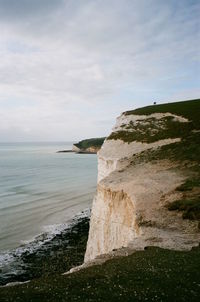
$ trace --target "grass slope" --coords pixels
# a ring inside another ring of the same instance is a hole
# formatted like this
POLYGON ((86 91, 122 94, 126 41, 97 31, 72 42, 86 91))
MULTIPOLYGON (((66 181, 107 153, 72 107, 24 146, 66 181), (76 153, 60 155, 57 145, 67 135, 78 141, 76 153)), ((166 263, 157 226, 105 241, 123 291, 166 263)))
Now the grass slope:
POLYGON ((140 123, 136 125, 130 124, 124 128, 124 130, 115 132, 110 135, 108 139, 120 139, 126 142, 138 141, 147 143, 151 143, 163 139, 181 137, 181 142, 163 146, 157 149, 151 149, 143 152, 138 155, 134 155, 131 164, 152 161, 156 162, 166 159, 176 163, 177 167, 183 171, 188 177, 186 181, 181 188, 176 189, 183 192, 182 198, 168 205, 168 210, 181 211, 184 219, 199 220, 199 229, 200 227, 200 146, 200 99, 196 100, 149 106, 130 111, 123 113, 126 115, 130 115, 134 114, 139 115, 149 115, 153 113, 164 113, 168 112, 174 114, 187 118, 190 121, 186 123, 175 122, 172 117, 165 117, 157 124, 156 119, 152 118, 146 119, 144 124, 140 123))
POLYGON ((84 302, 95 301, 135 301, 195 301, 199 301, 200 291, 200 249, 196 248, 189 252, 185 252, 171 251, 153 247, 143 251, 137 252, 127 257, 117 258, 111 260, 101 265, 91 267, 70 275, 61 276, 55 274, 46 278, 35 280, 30 283, 13 287, 0 289, 0 298, 1 302, 38 302, 79 301, 84 302))
POLYGON ((127 125, 122 125, 122 130, 111 133, 108 139, 120 139, 128 143, 135 141, 143 142, 148 143, 152 143, 164 139, 180 137, 183 138, 187 137, 193 130, 200 130, 200 120, 199 116, 200 108, 200 100, 192 100, 190 101, 179 102, 159 105, 150 106, 130 111, 124 112, 125 115, 149 115, 155 113, 170 113, 184 117, 190 121, 187 123, 181 123, 170 116, 164 117, 158 121, 155 117, 150 117, 142 121, 141 119, 138 124, 134 124, 131 122, 127 125))
POLYGON ((149 115, 153 113, 165 113, 169 112, 178 115, 180 115, 191 120, 194 124, 194 126, 199 127, 200 125, 199 111, 200 109, 200 99, 194 99, 196 100, 191 100, 179 102, 169 103, 144 107, 129 111, 124 112, 125 115, 135 114, 138 115, 149 115))

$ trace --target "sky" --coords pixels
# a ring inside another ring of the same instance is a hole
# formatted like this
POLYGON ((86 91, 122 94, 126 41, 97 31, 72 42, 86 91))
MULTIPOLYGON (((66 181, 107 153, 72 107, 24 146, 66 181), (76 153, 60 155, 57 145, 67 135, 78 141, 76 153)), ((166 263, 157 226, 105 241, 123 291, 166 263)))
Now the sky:
POLYGON ((15 141, 70 141, 93 137, 105 136, 109 134, 117 116, 124 111, 152 104, 154 101, 161 103, 200 98, 200 0, 52 0, 0 0, 0 142, 15 141))

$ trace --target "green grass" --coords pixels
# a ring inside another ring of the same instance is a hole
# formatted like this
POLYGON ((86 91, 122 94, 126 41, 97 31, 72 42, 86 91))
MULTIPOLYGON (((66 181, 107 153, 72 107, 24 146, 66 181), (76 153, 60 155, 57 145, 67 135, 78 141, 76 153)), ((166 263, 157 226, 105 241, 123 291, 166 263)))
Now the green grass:
POLYGON ((191 179, 187 179, 183 184, 176 188, 177 191, 182 191, 182 192, 186 191, 190 191, 195 187, 200 187, 200 178, 189 178, 191 179))
POLYGON ((200 99, 197 99, 193 100, 178 102, 162 104, 144 107, 129 111, 127 111, 123 114, 128 115, 132 114, 141 115, 149 115, 153 113, 164 113, 169 112, 173 114, 180 115, 188 119, 193 122, 194 126, 195 127, 199 128, 200 126, 200 120, 199 116, 200 108, 200 99))
POLYGON ((178 200, 173 202, 168 205, 168 209, 171 211, 177 210, 178 211, 182 211, 183 213, 183 215, 182 215, 184 219, 196 220, 200 220, 200 197, 197 197, 193 199, 184 199, 178 200))
POLYGON ((162 146, 156 149, 150 149, 142 152, 138 154, 133 155, 131 164, 134 164, 144 162, 152 161, 169 160, 173 162, 178 162, 181 166, 184 165, 193 166, 192 168, 198 175, 197 174, 197 179, 199 179, 200 167, 200 133, 193 133, 187 137, 183 138, 181 142, 179 142, 167 145, 162 146))
POLYGON ((154 117, 150 117, 144 120, 140 120, 138 124, 134 124, 131 122, 127 125, 124 124, 121 130, 112 133, 107 139, 122 140, 128 143, 135 141, 147 143, 152 143, 163 139, 174 138, 181 137, 179 138, 184 138, 188 136, 192 133, 192 130, 200 130, 200 120, 199 116, 200 108, 200 100, 193 100, 191 101, 180 102, 158 105, 150 106, 142 108, 137 109, 132 111, 128 111, 123 114, 128 115, 132 114, 143 115, 149 115, 153 113, 165 113, 167 112, 185 117, 190 121, 188 122, 181 122, 174 120, 174 118, 170 116, 164 117, 158 120, 154 117))
MULTIPOLYGON (((158 139, 158 140, 169 137, 173 138, 176 137, 181 137, 181 141, 173 144, 165 145, 156 149, 150 149, 135 155, 132 158, 131 165, 150 161, 156 163, 162 160, 168 160, 176 165, 178 169, 188 177, 184 183, 175 190, 184 193, 181 199, 169 205, 169 210, 177 210, 183 212, 183 219, 200 220, 200 210, 199 191, 197 190, 200 186, 200 132, 191 130, 200 130, 200 125, 199 123, 200 101, 198 100, 184 102, 174 103, 146 107, 125 113, 126 114, 150 114, 156 112, 169 112, 189 118, 191 122, 189 123, 175 123, 168 119, 166 123, 167 127, 154 135, 148 138, 149 133, 148 128, 146 133, 147 137, 146 142, 152 142, 158 139)), ((124 133, 125 140, 130 139, 128 132, 127 137, 124 133)), ((153 124, 151 128, 155 127, 153 124)))
POLYGON ((122 130, 115 132, 111 133, 108 139, 120 139, 128 143, 135 141, 146 143, 152 143, 164 139, 181 137, 183 138, 190 134, 193 129, 193 124, 189 122, 190 123, 182 123, 173 120, 173 117, 165 117, 160 120, 159 119, 159 123, 162 122, 162 128, 158 125, 158 122, 155 118, 150 118, 146 120, 144 125, 141 120, 137 125, 128 124, 127 127, 122 130))
MULTIPOLYGON (((0 288, 0 302, 33 302, 96 301, 115 301, 131 302, 144 301, 199 301, 200 291, 200 248, 195 248, 190 252, 171 251, 158 248, 148 248, 144 251, 137 252, 127 257, 117 258, 111 260, 99 266, 94 266, 73 274, 63 276, 53 268, 51 274, 45 274, 41 277, 30 282, 19 286, 0 288)), ((153 119, 149 119, 149 124, 154 131, 153 138, 146 138, 150 133, 144 126, 138 126, 139 134, 133 133, 140 136, 138 140, 150 141, 168 137, 182 137, 181 142, 163 146, 155 150, 147 150, 132 157, 131 165, 143 162, 158 162, 161 160, 167 160, 176 163, 177 168, 187 175, 188 179, 180 186, 176 189, 183 194, 183 198, 168 205, 169 210, 182 212, 184 219, 200 220, 200 200, 198 193, 200 178, 200 133, 190 131, 196 129, 200 129, 199 115, 200 109, 200 103, 198 99, 190 102, 169 103, 171 104, 151 106, 124 113, 127 114, 150 114, 156 112, 169 112, 186 117, 192 122, 188 123, 177 123, 168 118, 162 120, 166 127, 165 132, 158 131, 153 119), (147 131, 141 139, 142 131, 147 131)), ((126 130, 127 125, 123 126, 124 131, 121 135, 129 142, 132 138, 126 130)), ((88 148, 91 142, 93 147, 95 138, 90 140, 90 142, 81 143, 82 148, 88 148)), ((130 123, 129 129, 135 131, 130 123)), ((101 138, 103 143, 104 138, 101 138)))
POLYGON ((134 155, 131 164, 134 165, 138 163, 145 162, 152 162, 156 163, 162 160, 169 160, 177 165, 177 169, 189 177, 186 180, 183 184, 176 188, 177 191, 184 193, 182 199, 174 202, 169 205, 168 210, 176 210, 183 211, 183 218, 186 219, 196 220, 200 220, 200 200, 199 196, 200 180, 200 140, 200 133, 194 133, 188 137, 184 138, 181 142, 163 146, 155 150, 149 150, 145 151, 138 155, 134 155))
POLYGON ((145 250, 136 252, 130 256, 112 259, 101 265, 91 267, 73 274, 63 276, 56 274, 38 279, 26 284, 18 286, 4 288, 0 288, 0 298, 1 302, 58 302, 83 301, 87 302, 91 301, 114 302, 121 301, 125 302, 150 301, 180 301, 199 301, 200 291, 200 249, 196 248, 187 252, 173 251, 157 248, 150 247, 145 250))
POLYGON ((90 147, 95 147, 100 148, 102 145, 105 139, 105 137, 100 137, 102 138, 95 138, 87 139, 83 140, 78 143, 74 144, 77 147, 81 149, 86 149, 90 147))
POLYGON ((183 218, 187 219, 196 220, 200 220, 200 201, 199 197, 200 179, 200 133, 192 133, 192 134, 184 138, 181 142, 163 146, 157 149, 146 150, 138 155, 134 155, 131 162, 131 166, 143 162, 150 162, 156 163, 162 160, 169 160, 177 165, 177 169, 183 173, 188 176, 185 182, 180 186, 175 189, 178 191, 184 193, 182 199, 173 203, 169 205, 168 210, 176 210, 183 211, 183 218))

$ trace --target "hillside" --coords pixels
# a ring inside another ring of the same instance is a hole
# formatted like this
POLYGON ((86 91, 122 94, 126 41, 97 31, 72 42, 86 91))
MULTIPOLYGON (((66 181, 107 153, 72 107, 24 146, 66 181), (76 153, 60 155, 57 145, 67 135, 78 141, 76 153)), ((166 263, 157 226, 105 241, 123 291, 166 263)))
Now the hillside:
POLYGON ((198 187, 200 186, 200 120, 199 116, 200 108, 200 100, 194 100, 188 101, 145 107, 131 111, 124 112, 124 116, 137 115, 144 115, 148 116, 157 113, 171 113, 182 117, 189 120, 185 123, 181 123, 177 120, 174 120, 173 116, 167 116, 162 119, 162 131, 159 131, 160 124, 157 124, 155 117, 150 117, 145 121, 145 125, 131 125, 131 121, 126 127, 119 131, 113 132, 108 139, 121 139, 126 142, 130 143, 132 141, 148 142, 148 143, 157 141, 162 139, 166 139, 180 137, 181 141, 171 144, 162 146, 155 150, 148 150, 133 156, 131 163, 132 165, 144 162, 154 162, 165 159, 175 163, 181 170, 187 174, 189 172, 185 181, 182 185, 176 188, 176 190, 184 192, 182 198, 169 205, 169 210, 179 210, 183 212, 183 217, 186 218, 200 220, 200 200, 198 187))
POLYGON ((55 272, 49 275, 46 271, 41 277, 26 284, 0 288, 0 298, 1 302, 28 301, 48 301, 52 302, 61 301, 183 301, 199 301, 200 291, 200 186, 200 100, 188 101, 150 106, 122 113, 118 118, 110 136, 105 140, 98 154, 98 177, 97 192, 93 202, 89 234, 85 256, 85 262, 81 267, 74 269, 74 273, 63 275, 55 272))
POLYGON ((144 251, 136 252, 129 256, 114 258, 101 265, 90 267, 69 275, 52 274, 52 276, 45 276, 29 283, 12 287, 8 287, 0 288, 0 292, 1 302, 42 302, 75 301, 86 302, 90 301, 113 302, 121 301, 125 302, 152 301, 171 301, 186 302, 190 301, 195 302, 199 302, 200 289, 199 285, 200 279, 199 262, 200 264, 200 248, 196 248, 189 252, 172 251, 155 248, 149 248, 144 251))
POLYGON ((98 155, 98 180, 97 193, 93 204, 89 236, 86 253, 85 262, 90 261, 98 256, 112 251, 123 246, 135 249, 142 249, 148 245, 181 250, 189 249, 200 241, 199 222, 200 217, 199 178, 200 125, 197 112, 200 112, 200 100, 192 100, 183 102, 152 106, 122 113, 118 118, 111 134, 104 143, 98 155))

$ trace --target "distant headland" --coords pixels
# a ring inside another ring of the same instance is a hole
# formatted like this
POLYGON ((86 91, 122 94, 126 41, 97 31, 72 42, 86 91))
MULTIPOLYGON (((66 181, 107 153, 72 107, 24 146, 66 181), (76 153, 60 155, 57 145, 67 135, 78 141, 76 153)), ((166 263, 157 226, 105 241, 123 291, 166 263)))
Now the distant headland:
POLYGON ((96 154, 100 149, 106 137, 102 137, 98 138, 93 138, 82 140, 77 143, 73 144, 72 149, 70 150, 62 150, 56 152, 58 153, 68 153, 72 152, 80 154, 96 154))

